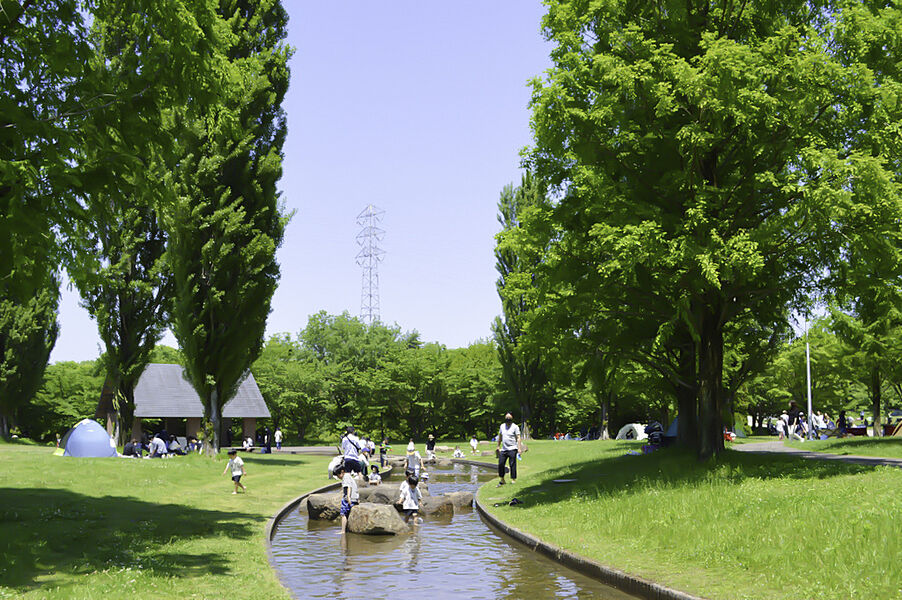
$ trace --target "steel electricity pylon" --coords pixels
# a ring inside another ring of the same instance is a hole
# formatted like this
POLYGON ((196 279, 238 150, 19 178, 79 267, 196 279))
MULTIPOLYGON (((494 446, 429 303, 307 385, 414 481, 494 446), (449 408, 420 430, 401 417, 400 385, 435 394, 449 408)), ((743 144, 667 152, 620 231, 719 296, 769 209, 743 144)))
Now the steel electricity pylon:
POLYGON ((362 267, 361 313, 360 317, 363 322, 370 324, 380 320, 379 280, 378 271, 378 265, 382 260, 385 253, 379 246, 386 232, 378 226, 381 222, 385 211, 375 206, 370 204, 357 216, 356 223, 361 229, 355 239, 361 248, 356 257, 357 264, 362 267))

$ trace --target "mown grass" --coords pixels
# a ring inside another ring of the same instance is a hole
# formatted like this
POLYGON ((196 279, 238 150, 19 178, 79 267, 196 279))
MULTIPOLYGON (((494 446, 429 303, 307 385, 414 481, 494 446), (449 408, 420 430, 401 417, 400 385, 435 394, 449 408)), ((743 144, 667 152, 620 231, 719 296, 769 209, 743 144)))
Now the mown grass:
POLYGON ((902 459, 902 437, 883 437, 879 438, 869 437, 852 437, 850 438, 833 438, 825 440, 814 440, 803 442, 787 442, 785 445, 807 451, 822 452, 843 455, 851 455, 896 458, 902 459))
POLYGON ((708 598, 830 598, 896 598, 902 596, 902 573, 897 565, 902 552, 902 497, 902 469, 800 459, 792 456, 727 452, 715 462, 699 463, 693 455, 673 448, 643 456, 623 456, 634 445, 615 442, 585 442, 563 445, 559 442, 534 442, 520 467, 518 484, 495 488, 492 483, 480 489, 479 497, 492 511, 504 520, 547 541, 609 565, 708 598), (514 495, 525 503, 514 507, 505 505, 514 495), (552 483, 555 478, 576 478, 576 483, 552 483))
POLYGON ((225 456, 216 460, 197 455, 163 460, 85 459, 51 456, 52 449, 21 444, 0 445, 0 598, 95 598, 158 597, 189 598, 288 598, 267 562, 264 544, 264 524, 288 499, 327 482, 323 474, 328 456, 245 455, 247 494, 232 495, 231 477, 223 474, 225 456))

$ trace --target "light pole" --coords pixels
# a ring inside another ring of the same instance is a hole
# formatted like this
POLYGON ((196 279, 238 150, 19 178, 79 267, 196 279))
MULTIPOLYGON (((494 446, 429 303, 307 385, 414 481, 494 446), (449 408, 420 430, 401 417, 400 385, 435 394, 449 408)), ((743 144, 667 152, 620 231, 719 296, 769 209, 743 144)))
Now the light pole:
POLYGON ((806 314, 805 326, 806 326, 805 336, 806 334, 806 373, 807 395, 807 401, 808 415, 807 419, 808 429, 808 439, 814 439, 814 426, 812 408, 811 374, 810 363, 810 351, 808 331, 808 319, 806 314))

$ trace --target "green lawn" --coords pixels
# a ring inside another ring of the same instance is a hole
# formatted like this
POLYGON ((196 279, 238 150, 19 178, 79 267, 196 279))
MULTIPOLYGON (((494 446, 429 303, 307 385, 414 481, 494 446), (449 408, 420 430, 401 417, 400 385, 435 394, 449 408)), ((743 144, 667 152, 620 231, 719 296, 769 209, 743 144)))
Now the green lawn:
POLYGON ((636 443, 598 442, 534 442, 521 465, 518 483, 498 488, 489 485, 480 490, 479 499, 491 508, 502 519, 551 543, 592 558, 604 564, 710 598, 832 598, 896 598, 902 595, 902 573, 897 562, 902 554, 902 496, 902 469, 807 460, 785 455, 755 455, 729 451, 714 464, 699 464, 693 455, 673 449, 642 456, 623 456, 636 443), (513 507, 505 505, 514 495, 525 504, 513 507), (577 478, 576 483, 552 483, 555 478, 577 478))
POLYGON ((852 455, 895 458, 902 459, 902 437, 885 437, 881 438, 865 437, 851 437, 849 438, 833 438, 825 440, 817 440, 802 442, 787 442, 786 445, 803 450, 829 453, 843 455, 852 455))
POLYGON ((167 597, 176 598, 287 598, 266 559, 263 530, 267 521, 287 500, 328 482, 324 474, 328 456, 246 455, 248 494, 232 495, 231 477, 222 474, 226 457, 215 460, 196 455, 163 460, 85 459, 52 456, 50 448, 20 444, 1 444, 0 449, 0 598, 85 598, 167 597))

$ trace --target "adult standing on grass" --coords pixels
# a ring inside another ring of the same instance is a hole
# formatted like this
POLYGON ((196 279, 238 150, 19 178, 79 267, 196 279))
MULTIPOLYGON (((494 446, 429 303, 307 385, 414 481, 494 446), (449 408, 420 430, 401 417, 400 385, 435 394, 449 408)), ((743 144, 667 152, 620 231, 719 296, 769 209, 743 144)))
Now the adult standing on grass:
POLYGON ((429 433, 426 445, 426 459, 436 459, 435 450, 436 442, 435 437, 429 433))
POLYGON ((277 426, 274 434, 274 438, 276 445, 277 451, 281 451, 282 435, 281 428, 277 426))
POLYGON ((512 483, 516 483, 517 473, 517 458, 521 448, 521 435, 519 427, 513 421, 513 417, 511 413, 506 413, 504 422, 500 427, 498 437, 498 471, 500 479, 498 486, 505 485, 505 463, 509 461, 511 478, 512 483))

